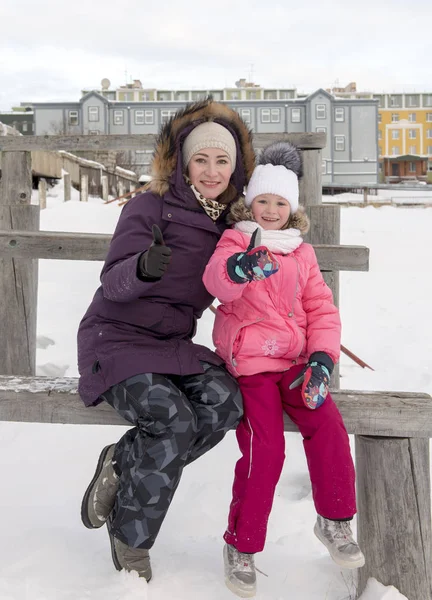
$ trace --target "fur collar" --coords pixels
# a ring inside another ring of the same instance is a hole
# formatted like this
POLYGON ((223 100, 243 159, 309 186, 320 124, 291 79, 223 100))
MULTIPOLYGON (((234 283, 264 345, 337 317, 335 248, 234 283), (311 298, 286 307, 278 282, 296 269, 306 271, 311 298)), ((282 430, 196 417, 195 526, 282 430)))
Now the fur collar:
POLYGON ((243 158, 242 173, 238 172, 239 162, 231 180, 236 182, 235 189, 231 191, 231 199, 236 198, 242 193, 243 187, 249 180, 255 166, 255 154, 252 143, 252 133, 236 111, 223 104, 217 103, 210 98, 203 101, 187 105, 184 109, 180 110, 163 125, 157 138, 153 158, 151 171, 152 179, 146 188, 150 191, 162 196, 168 191, 170 184, 177 173, 182 160, 179 156, 183 139, 196 125, 206 121, 215 121, 227 126, 237 140, 239 153, 243 158))
MULTIPOLYGON (((241 221, 254 221, 251 210, 245 206, 243 198, 241 198, 231 205, 229 214, 227 218, 227 223, 232 225, 241 221)), ((301 235, 305 235, 309 230, 310 224, 308 216, 306 215, 304 207, 299 206, 297 212, 289 218, 288 222, 283 229, 287 229, 294 228, 299 230, 301 235)))

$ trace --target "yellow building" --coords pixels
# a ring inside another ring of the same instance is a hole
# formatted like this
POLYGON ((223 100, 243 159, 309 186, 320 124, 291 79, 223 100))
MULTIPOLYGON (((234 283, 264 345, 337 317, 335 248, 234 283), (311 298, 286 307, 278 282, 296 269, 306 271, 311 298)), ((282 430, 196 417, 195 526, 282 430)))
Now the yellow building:
POLYGON ((432 169, 432 92, 424 93, 405 93, 377 94, 370 92, 357 92, 355 86, 351 89, 339 88, 333 91, 335 96, 349 98, 372 98, 378 100, 379 105, 378 116, 378 151, 383 177, 390 181, 406 178, 426 178, 428 167, 432 169))

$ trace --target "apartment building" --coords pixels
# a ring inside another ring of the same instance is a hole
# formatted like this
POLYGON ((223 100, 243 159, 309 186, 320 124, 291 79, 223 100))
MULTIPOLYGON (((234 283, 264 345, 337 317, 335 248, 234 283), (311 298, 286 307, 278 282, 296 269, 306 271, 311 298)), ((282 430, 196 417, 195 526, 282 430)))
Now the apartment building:
POLYGON ((383 177, 389 182, 409 178, 425 179, 427 171, 432 169, 432 92, 420 93, 397 93, 379 94, 371 92, 357 92, 355 83, 351 83, 347 88, 331 88, 331 92, 338 98, 349 99, 375 99, 378 103, 378 149, 380 165, 383 177))
MULTIPOLYGON (((373 99, 340 99, 320 88, 310 95, 299 95, 294 88, 266 89, 240 79, 233 88, 205 90, 144 90, 140 81, 114 90, 109 89, 109 80, 103 80, 102 90, 87 91, 78 102, 64 103, 33 103, 36 135, 61 133, 78 134, 156 134, 163 123, 188 102, 202 99, 211 94, 214 99, 224 103, 235 109, 257 134, 303 132, 326 132, 327 144, 322 153, 322 170, 323 182, 364 183, 376 183, 378 175, 378 151, 377 142, 378 102, 373 99), (143 99, 143 93, 153 93, 148 99, 143 99), (125 101, 124 94, 130 94, 125 101)), ((148 173, 152 150, 148 147, 134 153, 129 164, 139 175, 148 173)))

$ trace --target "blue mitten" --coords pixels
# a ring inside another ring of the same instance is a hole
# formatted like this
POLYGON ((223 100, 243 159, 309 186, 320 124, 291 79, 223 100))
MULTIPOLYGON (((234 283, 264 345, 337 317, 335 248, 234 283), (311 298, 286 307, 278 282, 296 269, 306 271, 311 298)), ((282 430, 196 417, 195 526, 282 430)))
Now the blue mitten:
POLYGON ((262 280, 270 276, 279 270, 279 264, 268 248, 260 245, 260 232, 258 228, 252 234, 250 243, 245 252, 236 253, 229 258, 227 262, 227 271, 230 278, 234 283, 244 283, 254 281, 262 280))
POLYGON ((301 384, 302 399, 306 406, 311 409, 319 408, 324 402, 328 394, 331 374, 333 370, 334 364, 331 358, 325 352, 314 352, 311 356, 301 373, 289 387, 289 389, 293 389, 301 384))

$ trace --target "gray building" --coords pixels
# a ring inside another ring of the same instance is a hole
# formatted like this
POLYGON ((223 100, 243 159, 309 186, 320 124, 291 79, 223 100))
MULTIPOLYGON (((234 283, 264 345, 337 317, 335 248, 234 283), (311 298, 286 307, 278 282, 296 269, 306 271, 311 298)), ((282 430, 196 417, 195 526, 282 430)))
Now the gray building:
POLYGON ((34 114, 31 108, 22 107, 11 111, 0 111, 0 122, 13 128, 23 135, 35 135, 34 126, 34 114))
MULTIPOLYGON (((283 95, 277 90, 273 91, 276 99, 235 99, 221 101, 237 111, 256 133, 326 132, 327 136, 327 145, 322 154, 322 167, 323 183, 376 183, 378 174, 378 101, 374 99, 337 99, 322 88, 310 95, 302 96, 292 93, 283 95)), ((126 101, 112 101, 97 91, 89 91, 76 103, 34 103, 35 135, 52 134, 156 134, 162 124, 179 109, 185 106, 185 102, 173 100, 126 101)), ((144 149, 135 153, 128 165, 141 175, 148 172, 152 151, 144 149)))

